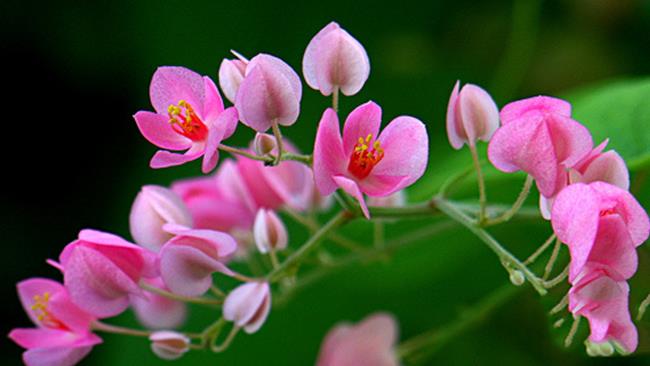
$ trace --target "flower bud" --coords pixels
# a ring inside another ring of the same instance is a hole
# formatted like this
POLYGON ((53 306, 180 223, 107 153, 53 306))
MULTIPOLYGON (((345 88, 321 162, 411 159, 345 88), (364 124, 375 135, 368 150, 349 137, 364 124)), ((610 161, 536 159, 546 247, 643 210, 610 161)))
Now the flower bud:
POLYGON ((273 56, 265 54, 260 54, 251 59, 246 69, 245 76, 237 92, 235 103, 241 121, 248 126, 259 132, 265 132, 275 123, 286 126, 292 125, 297 119, 299 113, 302 90, 300 79, 293 69, 283 61, 273 56))
POLYGON ((288 234, 285 226, 281 220, 274 211, 265 209, 260 209, 257 214, 254 226, 254 238, 259 251, 264 254, 272 250, 281 250, 286 248, 288 243, 288 234))
POLYGON ((224 59, 221 64, 218 72, 219 78, 219 83, 222 90, 227 99, 234 104, 239 87, 244 78, 248 61, 241 57, 236 53, 234 54, 240 58, 238 59, 224 59))
POLYGON ((189 350, 190 340, 187 336, 173 331, 159 331, 151 334, 149 338, 151 342, 151 348, 154 354, 163 359, 168 360, 176 360, 189 350))
POLYGON ((362 45, 335 22, 331 22, 313 37, 306 49, 303 60, 303 74, 308 85, 315 90, 319 90, 323 95, 328 96, 336 89, 340 89, 342 93, 349 96, 357 93, 363 86, 369 76, 370 68, 368 56, 362 45))
POLYGON ((254 150, 258 156, 264 156, 274 151, 277 147, 277 143, 275 137, 271 135, 264 133, 257 133, 255 137, 253 142, 253 146, 254 150))
POLYGON ((477 140, 489 141, 492 136, 499 126, 499 112, 495 103, 489 94, 481 88, 472 84, 467 84, 459 91, 459 82, 457 81, 450 97, 447 112, 447 132, 449 141, 452 147, 458 150, 466 143, 471 146, 475 145, 477 140))
POLYGON ((147 185, 142 187, 135 200, 132 206, 129 219, 130 231, 133 238, 136 243, 146 248, 157 252, 163 244, 174 236, 162 229, 164 225, 169 223, 192 227, 192 217, 186 206, 178 195, 169 189, 160 186, 152 185, 147 185))
POLYGON ((251 334, 257 331, 262 325, 266 319, 270 310, 271 302, 271 291, 268 282, 249 282, 238 287, 229 293, 225 300, 223 307, 223 313, 224 319, 234 322, 236 326, 243 327, 245 332, 251 334))

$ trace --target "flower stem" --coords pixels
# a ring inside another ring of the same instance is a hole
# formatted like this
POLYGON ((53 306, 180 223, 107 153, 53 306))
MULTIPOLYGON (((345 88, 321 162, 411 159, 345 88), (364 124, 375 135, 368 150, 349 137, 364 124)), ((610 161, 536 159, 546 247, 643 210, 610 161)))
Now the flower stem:
POLYGON ((569 271, 569 266, 566 266, 564 270, 558 275, 554 278, 549 280, 544 280, 544 285, 546 288, 550 288, 554 287, 562 282, 567 278, 569 271))
POLYGON ((545 267, 545 269, 543 277, 544 280, 548 279, 551 273, 558 256, 561 246, 561 241, 557 238, 556 238, 554 247, 550 258, 545 267))
POLYGON ((580 322, 581 318, 582 317, 578 316, 574 319, 574 321, 564 342, 564 346, 568 348, 569 347, 570 347, 573 341, 574 337, 577 332, 580 322))
POLYGON ((339 89, 336 85, 333 90, 332 97, 332 107, 336 113, 338 113, 339 107, 339 89))
POLYGON ((521 271, 526 278, 540 295, 544 295, 548 292, 543 285, 543 282, 522 263, 508 251, 486 231, 480 227, 470 218, 448 201, 441 198, 436 198, 435 201, 437 208, 452 219, 458 222, 467 228, 487 245, 490 249, 496 253, 500 260, 521 271))
POLYGON ((282 156, 284 152, 284 145, 282 135, 278 124, 277 121, 273 121, 272 126, 272 130, 276 140, 277 144, 277 155, 274 161, 274 165, 278 165, 282 160, 282 156))
POLYGON ((477 150, 475 144, 469 144, 469 148, 471 153, 473 162, 477 175, 478 186, 479 192, 479 204, 480 206, 478 218, 479 223, 483 224, 486 219, 486 212, 487 198, 486 193, 485 182, 480 163, 477 150))
POLYGON ((194 303, 208 306, 213 307, 221 305, 224 302, 221 300, 195 297, 191 297, 179 295, 173 293, 148 284, 144 282, 140 282, 140 287, 145 290, 167 298, 178 301, 190 303, 194 303))
POLYGON ((555 234, 552 234, 540 247, 523 262, 526 265, 533 263, 555 240, 556 238, 555 234))
MULTIPOLYGON (((243 149, 237 148, 222 144, 218 145, 220 150, 227 152, 233 155, 238 155, 243 156, 250 159, 263 162, 268 164, 272 163, 278 158, 267 155, 263 156, 259 156, 249 152, 243 149)), ((288 160, 301 162, 307 165, 311 165, 312 159, 312 155, 307 155, 284 152, 281 157, 281 160, 286 161, 288 160)))
POLYGON ((522 188, 517 198, 509 210, 503 212, 500 216, 493 219, 489 219, 485 221, 485 226, 495 225, 509 221, 516 213, 520 210, 529 194, 534 180, 531 175, 527 175, 526 179, 522 188))
POLYGON ((648 294, 648 295, 642 302, 639 307, 637 317, 637 321, 639 321, 643 318, 644 314, 649 306, 650 306, 650 294, 648 294))
POLYGON ((225 351, 230 345, 236 336, 241 327, 236 326, 233 326, 233 327, 229 333, 224 341, 220 345, 212 344, 210 348, 212 352, 219 353, 225 351))
POLYGON ((438 195, 442 197, 446 197, 449 195, 451 188, 454 188, 456 186, 471 174, 475 169, 474 165, 470 165, 465 169, 455 174, 445 181, 438 191, 438 195))
POLYGON ((124 327, 109 324, 101 322, 97 320, 92 323, 92 329, 103 332, 110 333, 125 335, 143 337, 149 337, 152 332, 150 331, 141 330, 124 327))
POLYGON ((436 328, 416 336, 405 341, 398 345, 397 349, 397 353, 400 359, 409 361, 415 363, 424 361, 428 357, 443 347, 448 343, 466 331, 476 326, 486 319, 490 313, 506 302, 517 293, 518 288, 508 285, 500 288, 482 300, 473 307, 463 312, 457 320, 447 325, 440 328, 436 328))

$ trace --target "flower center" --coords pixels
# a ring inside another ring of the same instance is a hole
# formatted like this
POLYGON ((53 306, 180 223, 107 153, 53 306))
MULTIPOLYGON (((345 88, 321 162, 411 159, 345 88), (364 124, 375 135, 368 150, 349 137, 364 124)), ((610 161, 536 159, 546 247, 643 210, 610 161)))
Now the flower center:
POLYGON ((194 141, 203 141, 207 136, 208 130, 206 126, 196 114, 191 105, 184 100, 180 100, 177 105, 170 105, 168 108, 169 123, 171 124, 173 130, 178 133, 194 141))
POLYGON ((609 209, 601 210, 600 213, 600 217, 603 217, 609 215, 616 214, 616 212, 615 208, 611 208, 609 209))
POLYGON ((49 292, 45 292, 41 295, 35 295, 33 298, 34 302, 31 307, 32 310, 36 316, 38 321, 43 325, 49 328, 60 329, 67 329, 67 327, 60 321, 53 316, 48 310, 48 303, 51 296, 49 292))
POLYGON ((358 179, 363 179, 368 176, 376 164, 380 162, 384 156, 384 152, 380 145, 378 139, 371 144, 373 137, 371 133, 365 138, 359 137, 358 141, 355 145, 348 166, 348 171, 358 179))

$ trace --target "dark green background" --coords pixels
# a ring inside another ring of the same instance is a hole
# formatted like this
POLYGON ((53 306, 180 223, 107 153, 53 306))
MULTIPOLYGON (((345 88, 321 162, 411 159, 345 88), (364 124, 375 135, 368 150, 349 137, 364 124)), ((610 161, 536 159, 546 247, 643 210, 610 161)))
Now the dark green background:
MULTIPOLYGON (((30 323, 13 291, 14 282, 32 276, 57 276, 56 272, 44 264, 44 259, 53 257, 86 226, 128 235, 127 219, 130 203, 142 183, 167 184, 177 178, 198 174, 198 164, 154 172, 146 166, 155 149, 141 137, 130 115, 140 109, 149 109, 148 83, 157 65, 182 65, 215 78, 220 61, 234 48, 248 57, 262 51, 279 56, 299 71, 303 51, 311 37, 330 20, 336 20, 365 46, 371 61, 371 77, 359 95, 341 100, 343 113, 372 98, 384 108, 384 124, 399 114, 411 114, 425 121, 430 135, 431 155, 428 177, 416 186, 410 196, 418 199, 434 192, 440 179, 463 167, 443 163, 452 153, 444 133, 444 116, 448 95, 456 79, 481 85, 491 92, 500 106, 515 98, 538 94, 566 95, 574 88, 609 80, 650 74, 650 1, 473 1, 469 0, 408 2, 348 1, 301 2, 197 1, 139 1, 39 2, 4 0, 0 6, 1 45, 3 64, 3 161, 1 234, 4 243, 2 300, 3 331, 30 323)), ((339 320, 358 320, 373 311, 388 310, 399 316, 402 340, 435 326, 452 323, 467 308, 508 281, 506 274, 485 246, 468 233, 456 228, 444 235, 414 244, 397 253, 390 262, 384 261, 345 269, 298 294, 288 306, 274 309, 262 330, 253 336, 243 336, 223 355, 192 353, 176 365, 312 365, 324 333, 339 320)), ((545 314, 567 288, 558 289, 542 300, 526 286, 506 305, 498 309, 485 323, 451 341, 429 360, 430 365, 525 365, 649 364, 648 316, 639 328, 642 342, 636 357, 596 360, 586 357, 582 343, 586 328, 569 351, 559 347, 569 325, 555 330, 545 314)), ((110 336, 82 363, 90 365, 163 364, 152 356, 145 340, 110 336)), ((300 121, 285 133, 305 151, 310 151, 318 119, 329 101, 305 86, 300 121)), ((532 251, 550 231, 547 224, 517 223, 493 233, 521 257, 532 251)), ((634 307, 650 288, 648 248, 641 247, 641 269, 631 284, 634 307)), ((506 202, 513 200, 522 177, 518 176, 489 181, 489 197, 506 202)), ((2 364, 18 364, 20 349, 7 340, 2 343, 2 364)), ((389 226, 389 238, 428 224, 430 220, 389 226)), ((188 327, 195 330, 217 315, 196 309, 188 327)), ((361 224, 345 232, 361 240, 371 238, 369 228, 361 224)), ((253 134, 242 127, 231 143, 244 145, 253 134)), ((642 185, 639 199, 645 207, 650 207, 650 189, 642 185)), ((298 246, 307 234, 294 227, 291 245, 298 246)), ((126 314, 114 322, 129 324, 133 316, 126 314)), ((470 183, 460 196, 474 194, 470 183)))

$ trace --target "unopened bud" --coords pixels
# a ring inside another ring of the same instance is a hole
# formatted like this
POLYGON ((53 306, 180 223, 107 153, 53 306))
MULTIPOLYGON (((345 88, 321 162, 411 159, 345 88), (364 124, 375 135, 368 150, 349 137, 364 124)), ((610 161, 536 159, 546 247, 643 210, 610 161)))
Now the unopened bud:
POLYGON ((281 220, 274 211, 265 209, 260 209, 257 214, 253 228, 255 242, 260 252, 264 254, 272 250, 281 250, 286 248, 288 243, 288 234, 285 226, 281 220))
POLYGON ((603 356, 608 357, 613 355, 614 353, 614 348, 610 342, 606 342, 598 344, 597 343, 597 347, 600 355, 603 356))
POLYGON ((520 286, 524 284, 525 280, 525 276, 523 274, 520 270, 511 270, 509 278, 512 284, 516 286, 520 286))
POLYGON ((223 315, 224 319, 234 322, 237 327, 243 327, 245 332, 251 334, 257 331, 265 321, 270 310, 271 304, 271 291, 268 282, 249 282, 238 287, 229 293, 224 302, 223 309, 223 315))
POLYGON ((174 360, 179 358, 189 350, 190 340, 187 336, 173 331, 159 331, 151 334, 149 338, 151 342, 151 348, 154 354, 163 359, 168 360, 174 360))
POLYGON ((446 125, 449 142, 454 149, 459 149, 466 143, 471 146, 475 145, 477 140, 489 141, 492 136, 499 126, 499 111, 491 96, 484 89, 472 84, 468 84, 464 86, 459 90, 459 81, 454 86, 448 105, 446 125))
POLYGON ((253 146, 254 150, 258 156, 264 156, 271 153, 276 149, 277 143, 275 138, 271 135, 264 133, 257 133, 255 137, 253 142, 253 146))
POLYGON ((228 100, 234 104, 239 87, 244 78, 247 65, 247 62, 242 59, 224 59, 221 64, 219 70, 219 83, 224 94, 228 100))

